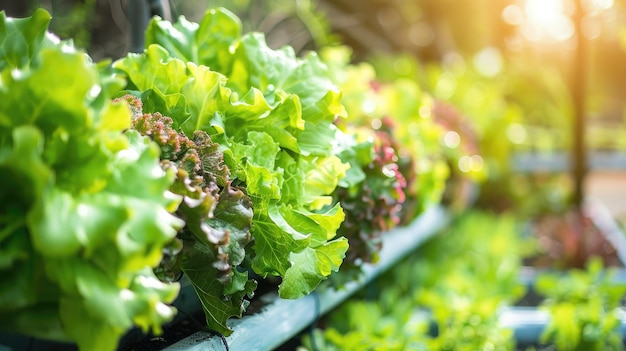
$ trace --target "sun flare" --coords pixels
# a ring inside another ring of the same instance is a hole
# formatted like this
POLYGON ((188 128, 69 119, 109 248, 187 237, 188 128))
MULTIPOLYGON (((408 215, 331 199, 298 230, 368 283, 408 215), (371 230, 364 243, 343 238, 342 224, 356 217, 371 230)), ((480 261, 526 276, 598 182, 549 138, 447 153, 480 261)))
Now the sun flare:
POLYGON ((574 34, 574 26, 570 16, 572 12, 572 4, 563 0, 526 0, 524 7, 524 12, 526 19, 521 27, 522 34, 528 39, 532 41, 550 40, 563 41, 570 39, 574 34))
POLYGON ((557 19, 566 12, 565 9, 565 4, 563 0, 526 0, 524 7, 528 20, 538 22, 542 24, 548 24, 557 19))
MULTIPOLYGON (((502 17, 505 22, 511 25, 518 26, 520 33, 525 39, 535 42, 556 41, 560 42, 568 40, 574 36, 575 32, 574 24, 572 20, 572 16, 575 11, 575 0, 521 0, 518 2, 510 5, 505 8, 502 13, 502 17)), ((614 0, 587 0, 582 3, 585 13, 593 15, 605 10, 612 8, 614 4, 614 0)))

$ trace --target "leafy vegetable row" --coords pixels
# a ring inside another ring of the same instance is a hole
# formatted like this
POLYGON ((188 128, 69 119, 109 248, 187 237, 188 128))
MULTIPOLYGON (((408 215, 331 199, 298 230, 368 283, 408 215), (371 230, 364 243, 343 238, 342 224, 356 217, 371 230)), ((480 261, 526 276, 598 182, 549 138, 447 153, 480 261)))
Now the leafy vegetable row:
MULTIPOLYGON (((301 58, 289 47, 270 49, 260 33, 242 34, 239 19, 225 9, 209 10, 199 24, 180 18, 175 24, 155 18, 148 25, 145 51, 110 63, 93 63, 89 56, 47 32, 50 15, 42 9, 25 19, 0 18, 0 167, 2 171, 0 234, 0 270, 7 278, 0 283, 1 329, 47 338, 74 341, 83 350, 113 350, 120 336, 134 325, 157 332, 176 312, 169 305, 180 290, 174 278, 185 273, 203 305, 208 327, 228 336, 231 332, 226 323, 229 318, 242 315, 258 284, 249 274, 280 277, 279 296, 294 300, 312 292, 346 261, 344 269, 357 271, 362 261, 376 261, 380 234, 410 219, 439 197, 446 173, 428 165, 437 132, 425 143, 424 122, 411 126, 410 147, 398 143, 390 115, 401 111, 378 111, 385 124, 372 129, 359 109, 343 105, 342 89, 353 92, 339 72, 351 70, 345 61, 334 63, 313 53, 301 58), (415 203, 410 211, 404 204, 409 197, 415 203)), ((368 86, 377 99, 389 98, 368 82, 368 86)))

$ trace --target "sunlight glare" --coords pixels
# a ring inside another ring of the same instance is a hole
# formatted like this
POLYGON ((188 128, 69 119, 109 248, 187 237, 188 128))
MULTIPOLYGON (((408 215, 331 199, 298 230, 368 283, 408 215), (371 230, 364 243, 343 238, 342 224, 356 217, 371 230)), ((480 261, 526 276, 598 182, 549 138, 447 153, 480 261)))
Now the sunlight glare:
POLYGON ((595 7, 601 10, 606 10, 611 8, 614 4, 614 0, 593 0, 593 3, 595 7))
POLYGON ((564 5, 562 0, 526 0, 525 7, 525 11, 527 15, 529 20, 539 23, 543 25, 549 24, 556 19, 564 13, 564 5))
POLYGON ((511 4, 504 8, 502 13, 502 17, 507 24, 514 25, 521 25, 524 20, 524 16, 523 11, 519 6, 515 4, 511 4))
POLYGON ((457 132, 453 131, 450 131, 446 132, 443 138, 444 139, 444 143, 447 147, 452 149, 457 148, 460 144, 460 136, 457 132))
POLYGON ((485 76, 489 77, 493 77, 497 75, 501 71, 502 67, 502 57, 500 53, 497 48, 493 47, 487 47, 475 55, 474 60, 474 65, 479 72, 485 76))
POLYGON ((521 25, 521 32, 529 41, 538 41, 545 40, 564 41, 570 39, 574 34, 574 26, 572 21, 568 15, 571 11, 571 4, 565 0, 526 0, 524 6, 525 20, 521 25))

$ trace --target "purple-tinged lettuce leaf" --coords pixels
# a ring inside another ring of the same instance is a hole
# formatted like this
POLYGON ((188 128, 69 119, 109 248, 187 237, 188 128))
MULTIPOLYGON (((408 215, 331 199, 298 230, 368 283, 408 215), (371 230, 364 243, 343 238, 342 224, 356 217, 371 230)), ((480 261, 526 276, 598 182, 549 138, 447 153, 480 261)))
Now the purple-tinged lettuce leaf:
POLYGON ((440 202, 449 172, 440 144, 443 129, 435 123, 432 117, 433 109, 433 99, 422 91, 417 83, 409 79, 397 79, 389 82, 378 80, 375 68, 368 63, 350 64, 350 49, 346 47, 326 48, 321 54, 324 61, 334 73, 332 77, 342 90, 344 98, 343 102, 348 112, 348 118, 339 122, 343 124, 371 129, 375 126, 385 127, 388 121, 402 127, 394 128, 391 133, 394 141, 398 146, 398 159, 396 163, 407 181, 407 187, 404 191, 408 195, 403 207, 403 223, 408 223, 425 209, 440 202))
POLYGON ((227 243, 214 249, 199 241, 191 241, 185 240, 182 255, 181 267, 184 273, 189 277, 198 296, 203 306, 208 327, 224 335, 229 335, 233 332, 226 324, 228 319, 232 317, 241 317, 248 304, 244 297, 252 297, 256 288, 256 282, 248 278, 247 272, 240 272, 235 268, 230 271, 230 266, 236 267, 242 263, 245 257, 245 247, 251 240, 250 229, 253 211, 250 207, 250 201, 244 193, 231 187, 227 186, 219 196, 219 201, 212 218, 207 221, 208 225, 215 230, 227 233, 227 243), (219 263, 225 262, 228 268, 229 274, 225 280, 223 271, 227 268, 219 263))
POLYGON ((223 188, 226 188, 230 181, 230 170, 225 163, 223 154, 219 149, 219 144, 213 142, 206 132, 199 130, 194 133, 193 140, 201 162, 201 173, 206 183, 214 183, 223 188))
POLYGON ((406 198, 405 190, 407 186, 407 182, 397 162, 400 158, 397 150, 387 131, 381 130, 372 130, 368 128, 352 128, 352 140, 346 138, 341 146, 340 156, 344 162, 349 162, 353 169, 360 169, 360 175, 345 179, 341 186, 334 192, 334 201, 340 203, 346 212, 346 219, 339 230, 340 234, 348 238, 351 248, 345 261, 351 265, 356 265, 356 261, 375 262, 382 247, 382 235, 400 223, 402 219, 402 207, 406 198))
POLYGON ((228 185, 222 191, 219 196, 219 201, 214 211, 214 217, 207 221, 212 227, 223 231, 228 232, 229 242, 223 249, 228 256, 230 264, 234 266, 241 264, 245 258, 245 247, 251 240, 250 228, 252 223, 253 213, 251 201, 247 195, 239 189, 236 189, 228 185))
POLYGON ((381 86, 379 94, 381 99, 388 102, 385 108, 388 115, 392 117, 394 122, 400 125, 407 125, 409 128, 397 128, 394 132, 394 139, 403 146, 414 159, 415 170, 417 174, 416 180, 408 191, 416 201, 413 217, 429 207, 438 204, 441 200, 450 171, 441 149, 440 142, 443 129, 437 125, 431 118, 421 118, 420 111, 431 111, 432 105, 424 95, 417 83, 409 80, 398 80, 390 84, 381 86))
POLYGON ((127 102, 134 111, 133 126, 136 131, 151 138, 161 149, 161 168, 176 175, 169 190, 183 198, 175 213, 185 221, 185 225, 178 234, 173 246, 165 248, 165 258, 156 270, 163 279, 170 279, 182 271, 188 276, 202 303, 208 327, 226 335, 233 333, 226 324, 229 317, 241 316, 247 304, 246 296, 251 297, 257 283, 248 279, 247 272, 237 271, 246 256, 245 247, 251 240, 250 230, 253 214, 251 201, 244 191, 231 186, 229 169, 224 163, 223 155, 207 133, 200 130, 194 131, 192 139, 173 129, 173 120, 159 113, 143 114, 141 99, 126 95, 119 99, 127 102))

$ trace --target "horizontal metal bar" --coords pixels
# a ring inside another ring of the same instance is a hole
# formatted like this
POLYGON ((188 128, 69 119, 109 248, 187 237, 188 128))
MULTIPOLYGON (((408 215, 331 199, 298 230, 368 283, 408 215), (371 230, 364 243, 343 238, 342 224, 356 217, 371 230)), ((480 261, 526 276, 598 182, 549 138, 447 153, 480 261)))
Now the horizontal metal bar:
MULTIPOLYGON (((512 154, 511 162, 511 166, 514 171, 523 172, 535 172, 539 171, 550 172, 570 172, 571 155, 565 152, 548 152, 544 153, 538 152, 517 152, 512 154)), ((626 170, 626 152, 620 151, 593 151, 587 153, 588 169, 593 170, 626 170)))

